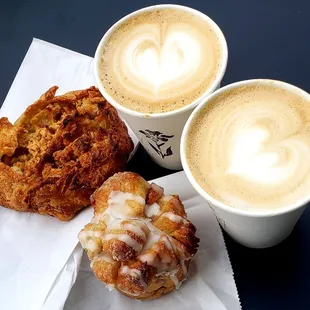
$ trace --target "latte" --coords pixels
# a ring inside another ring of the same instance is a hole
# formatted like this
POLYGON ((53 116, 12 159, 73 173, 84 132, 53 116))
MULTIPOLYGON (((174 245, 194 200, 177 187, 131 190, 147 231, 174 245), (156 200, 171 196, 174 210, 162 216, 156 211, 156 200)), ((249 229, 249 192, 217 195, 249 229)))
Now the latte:
POLYGON ((310 195, 310 102, 303 93, 293 92, 282 89, 272 83, 265 85, 257 84, 233 88, 211 99, 192 124, 189 130, 186 145, 186 155, 190 169, 195 179, 206 192, 214 198, 230 206, 243 209, 273 209, 288 206, 304 200, 310 195))
POLYGON ((138 112, 147 113, 162 113, 178 109, 190 104, 203 95, 205 91, 209 89, 214 82, 221 67, 222 55, 220 41, 211 23, 198 14, 194 14, 190 11, 174 8, 158 8, 141 12, 120 22, 108 37, 101 51, 99 70, 100 80, 106 92, 117 102, 125 107, 138 112))

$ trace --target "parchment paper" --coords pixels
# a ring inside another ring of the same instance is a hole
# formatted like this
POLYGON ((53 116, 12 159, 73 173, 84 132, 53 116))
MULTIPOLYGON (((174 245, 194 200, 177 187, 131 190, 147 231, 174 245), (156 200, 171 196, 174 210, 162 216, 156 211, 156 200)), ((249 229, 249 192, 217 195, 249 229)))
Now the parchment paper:
MULTIPOLYGON (((161 309, 166 310, 170 309, 185 310, 222 310, 226 309, 233 310, 241 309, 241 308, 232 269, 220 227, 213 213, 207 204, 194 190, 189 183, 183 171, 154 181, 164 187, 166 194, 179 194, 185 206, 189 218, 197 228, 197 232, 200 239, 200 247, 191 265, 187 281, 182 285, 180 289, 158 299, 150 301, 139 301, 131 299, 122 295, 116 291, 109 292, 105 285, 97 280, 90 269, 88 257, 84 253, 79 273, 75 284, 72 289, 64 308, 66 310, 84 310, 88 309, 113 310, 142 310, 161 309)), ((92 218, 92 210, 88 208, 89 217, 92 218)), ((81 254, 79 245, 75 252, 81 254)))
MULTIPOLYGON (((0 207, 0 308, 7 310, 33 310, 42 309, 44 302, 46 309, 62 309, 64 303, 76 278, 81 258, 82 250, 78 248, 76 252, 72 253, 77 244, 77 235, 80 229, 89 218, 89 213, 82 212, 74 219, 68 222, 62 222, 52 217, 14 211, 0 207)), ((34 39, 26 55, 0 111, 0 116, 7 116, 12 123, 18 118, 25 108, 36 100, 50 87, 54 85, 60 86, 57 93, 61 94, 67 91, 86 88, 95 84, 93 73, 93 62, 92 58, 54 45, 40 40, 34 39)), ((134 134, 130 131, 136 147, 138 142, 134 134)))

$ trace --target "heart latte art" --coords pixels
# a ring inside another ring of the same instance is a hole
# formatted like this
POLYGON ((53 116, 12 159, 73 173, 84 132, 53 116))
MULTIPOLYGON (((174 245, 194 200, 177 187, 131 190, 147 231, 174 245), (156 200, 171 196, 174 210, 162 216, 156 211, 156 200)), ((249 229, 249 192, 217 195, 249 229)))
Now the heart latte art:
POLYGON ((123 22, 112 33, 103 48, 100 67, 101 80, 107 92, 119 103, 126 107, 139 112, 148 113, 160 113, 174 110, 189 104, 202 95, 211 85, 214 81, 219 69, 221 57, 218 39, 208 23, 202 18, 182 10, 172 9, 157 9, 159 10, 146 11, 123 22))
POLYGON ((310 186, 310 103, 297 94, 292 93, 276 87, 271 84, 268 86, 247 86, 235 89, 212 100, 198 117, 196 122, 190 130, 187 146, 187 155, 192 172, 199 184, 213 197, 231 206, 244 209, 253 208, 274 208, 283 207, 305 199, 309 196, 310 186))

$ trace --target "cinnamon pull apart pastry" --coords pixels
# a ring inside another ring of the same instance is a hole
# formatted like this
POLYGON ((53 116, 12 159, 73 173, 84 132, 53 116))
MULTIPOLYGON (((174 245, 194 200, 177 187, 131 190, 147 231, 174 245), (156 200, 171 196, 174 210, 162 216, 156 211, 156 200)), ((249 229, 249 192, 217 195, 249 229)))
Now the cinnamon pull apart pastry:
POLYGON ((179 287, 186 277, 190 261, 198 249, 199 239, 195 236, 196 228, 187 218, 183 205, 178 196, 174 195, 165 196, 163 189, 155 184, 150 184, 137 174, 128 172, 114 174, 91 197, 91 202, 94 209, 94 216, 92 220, 79 234, 79 239, 91 262, 91 267, 98 280, 104 282, 109 289, 115 289, 127 296, 138 299, 153 299, 161 296, 179 287))
POLYGON ((133 144, 125 125, 119 117, 115 108, 110 105, 95 87, 83 90, 73 91, 60 96, 55 96, 58 87, 54 86, 41 96, 39 100, 27 108, 14 125, 9 122, 7 118, 0 118, 0 205, 20 211, 34 212, 54 216, 61 220, 70 220, 81 209, 90 204, 90 196, 105 180, 116 172, 123 171, 130 153, 133 149, 133 144))

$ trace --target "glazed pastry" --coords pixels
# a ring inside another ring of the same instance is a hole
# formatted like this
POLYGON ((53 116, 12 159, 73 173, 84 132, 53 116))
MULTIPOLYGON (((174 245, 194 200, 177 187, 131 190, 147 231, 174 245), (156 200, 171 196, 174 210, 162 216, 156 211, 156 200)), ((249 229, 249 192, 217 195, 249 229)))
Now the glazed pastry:
POLYGON ((183 205, 178 196, 172 195, 165 196, 163 189, 155 184, 150 184, 137 174, 129 172, 115 174, 105 182, 91 197, 91 202, 94 209, 94 216, 92 220, 79 234, 79 239, 91 262, 91 267, 98 280, 104 282, 109 289, 115 289, 130 297, 138 299, 151 299, 159 297, 179 287, 186 278, 190 261, 197 251, 199 239, 195 236, 196 228, 187 218, 183 205))
POLYGON ((60 96, 54 96, 58 87, 54 86, 41 96, 39 100, 27 108, 13 126, 6 118, 0 118, 0 205, 11 209, 51 215, 65 221, 75 216, 79 210, 89 205, 90 196, 105 180, 116 172, 123 171, 130 153, 133 149, 133 144, 125 125, 119 117, 117 111, 102 96, 97 88, 93 87, 83 90, 70 92, 60 96))

